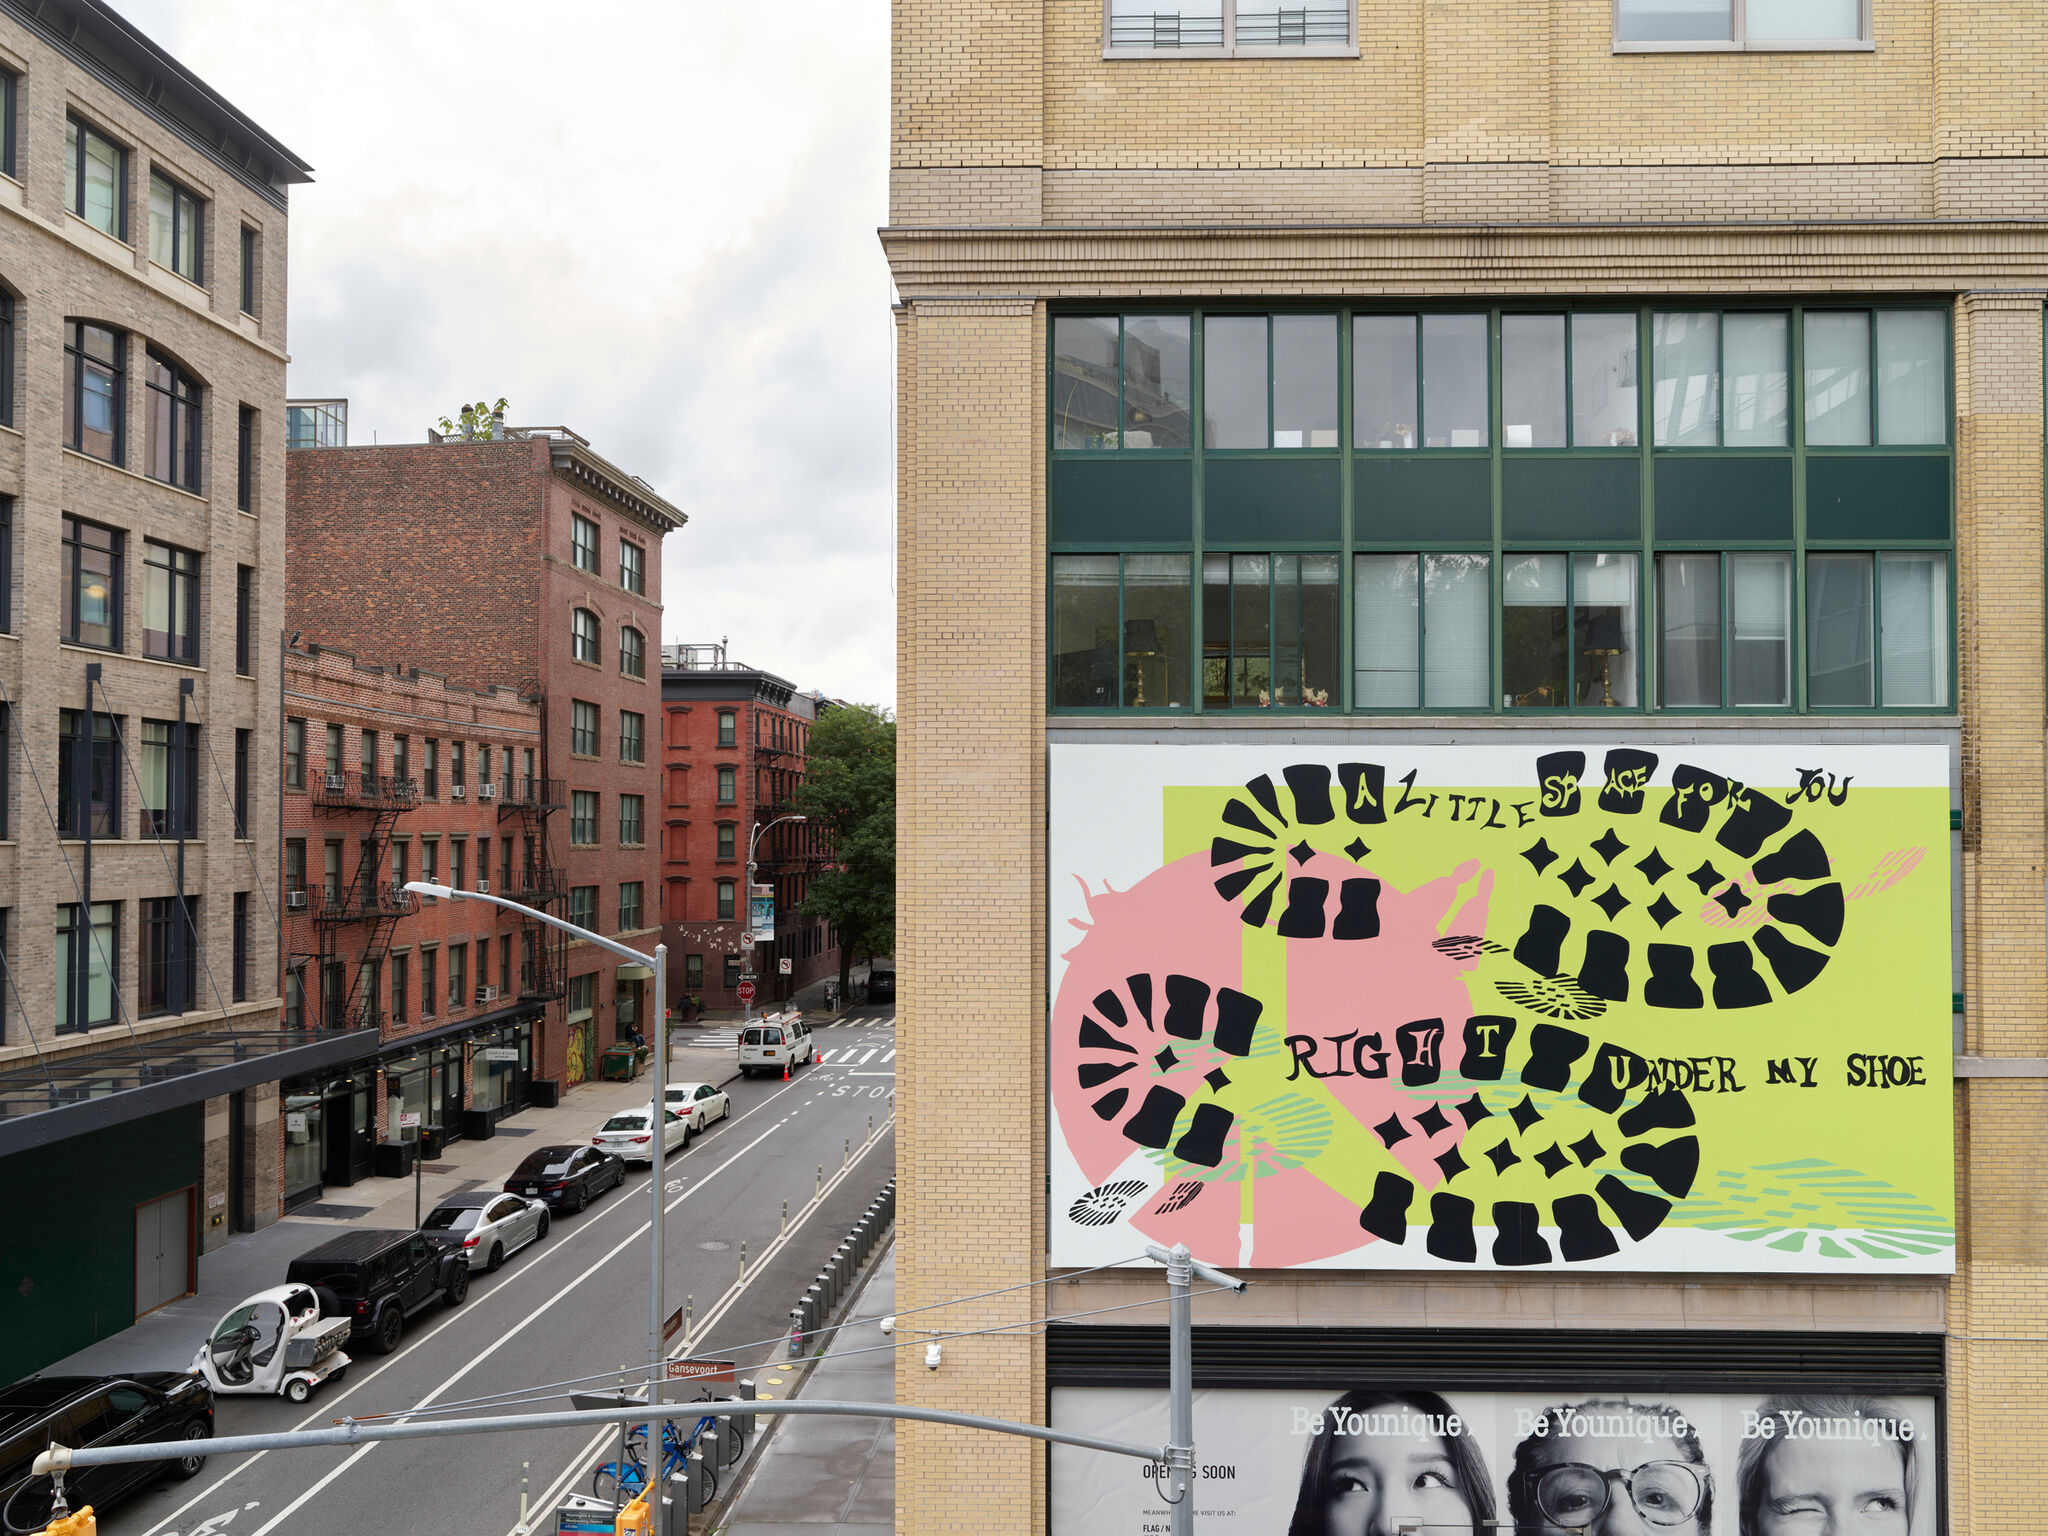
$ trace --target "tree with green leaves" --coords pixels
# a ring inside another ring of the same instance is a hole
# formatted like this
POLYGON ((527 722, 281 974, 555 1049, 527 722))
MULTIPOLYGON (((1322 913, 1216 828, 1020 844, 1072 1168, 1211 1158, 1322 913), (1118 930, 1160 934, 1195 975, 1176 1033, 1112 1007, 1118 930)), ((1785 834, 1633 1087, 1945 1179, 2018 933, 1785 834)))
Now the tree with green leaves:
POLYGON ((458 438, 463 441, 495 441, 508 401, 501 396, 494 405, 481 401, 461 406, 458 418, 441 417, 437 429, 443 437, 458 438))
POLYGON ((854 951, 861 948, 872 956, 892 953, 895 934, 895 844, 896 726, 888 710, 877 705, 839 705, 823 711, 811 731, 805 780, 795 793, 796 808, 828 834, 832 867, 814 877, 800 909, 805 916, 825 919, 838 932, 840 946, 839 995, 847 998, 854 951))

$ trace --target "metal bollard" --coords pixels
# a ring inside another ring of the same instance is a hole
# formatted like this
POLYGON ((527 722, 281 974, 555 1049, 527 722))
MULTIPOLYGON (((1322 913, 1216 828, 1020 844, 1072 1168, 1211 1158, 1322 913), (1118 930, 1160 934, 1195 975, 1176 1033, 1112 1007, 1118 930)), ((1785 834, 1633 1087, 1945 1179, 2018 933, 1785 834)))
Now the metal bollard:
MULTIPOLYGON (((754 1401, 757 1397, 756 1383, 751 1379, 742 1378, 738 1384, 737 1396, 744 1401, 754 1401)), ((755 1416, 750 1414, 739 1417, 736 1421, 743 1435, 752 1438, 755 1431, 755 1416)))
POLYGON ((843 1138, 842 1168, 847 1167, 850 1163, 850 1138, 843 1138))
POLYGON ((739 1273, 741 1281, 744 1282, 747 1272, 747 1246, 743 1240, 739 1246, 739 1273))
POLYGON ((816 1187, 814 1193, 814 1204, 822 1195, 823 1167, 821 1163, 817 1168, 816 1187))
POLYGON ((788 1202, 786 1198, 782 1200, 781 1211, 781 1234, 786 1237, 788 1230, 788 1202))

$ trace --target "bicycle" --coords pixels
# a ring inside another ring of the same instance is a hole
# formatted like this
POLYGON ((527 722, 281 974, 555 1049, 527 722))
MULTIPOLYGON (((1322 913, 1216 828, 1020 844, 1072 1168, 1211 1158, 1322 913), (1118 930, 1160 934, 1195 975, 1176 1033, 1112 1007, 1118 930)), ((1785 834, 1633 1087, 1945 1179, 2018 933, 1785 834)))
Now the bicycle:
MULTIPOLYGON (((636 1498, 647 1482, 647 1424, 636 1425, 626 1435, 625 1460, 605 1463, 592 1474, 593 1495, 602 1500, 616 1502, 636 1498)), ((698 1449, 705 1435, 714 1428, 717 1416, 703 1415, 684 1438, 679 1439, 676 1420, 665 1423, 662 1476, 664 1480, 686 1469, 688 1456, 698 1449)), ((706 1502, 718 1496, 718 1467, 708 1458, 704 1468, 706 1502)), ((739 1461, 744 1449, 744 1433, 734 1426, 731 1431, 727 1467, 739 1461)), ((698 1401, 714 1401, 708 1392, 699 1395, 698 1401)))

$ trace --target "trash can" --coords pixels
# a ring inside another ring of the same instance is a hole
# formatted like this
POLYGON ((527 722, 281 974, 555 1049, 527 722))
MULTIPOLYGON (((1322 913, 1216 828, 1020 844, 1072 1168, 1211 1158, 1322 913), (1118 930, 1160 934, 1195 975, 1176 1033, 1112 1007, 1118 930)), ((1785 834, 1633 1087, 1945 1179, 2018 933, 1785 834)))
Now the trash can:
POLYGON ((446 1127, 439 1125, 422 1126, 419 1144, 419 1157, 428 1162, 434 1162, 439 1160, 446 1144, 446 1127))
POLYGON ((642 1065, 643 1053, 629 1042, 617 1044, 606 1049, 600 1057, 600 1075, 603 1080, 629 1082, 636 1078, 642 1065))
POLYGON ((495 1136, 495 1120, 490 1110, 462 1110, 461 1125, 464 1139, 475 1141, 491 1139, 495 1136))
POLYGON ((385 1141, 379 1143, 376 1148, 374 1168, 378 1177, 401 1178, 412 1175, 417 1143, 401 1141, 385 1141))

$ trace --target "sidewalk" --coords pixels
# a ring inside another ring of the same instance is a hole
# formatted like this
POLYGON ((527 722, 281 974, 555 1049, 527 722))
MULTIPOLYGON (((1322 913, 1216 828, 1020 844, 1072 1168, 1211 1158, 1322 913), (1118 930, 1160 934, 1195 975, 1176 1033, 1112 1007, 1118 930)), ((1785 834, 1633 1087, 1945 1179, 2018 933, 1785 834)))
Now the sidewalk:
MULTIPOLYGON (((718 1536, 892 1536, 895 1527, 894 1420, 806 1416, 783 1420, 722 1523, 712 1528, 718 1536)), ((824 1400, 895 1401, 895 1351, 876 1347, 888 1343, 873 1324, 844 1328, 803 1376, 802 1396, 824 1400)), ((894 1305, 895 1255, 893 1241, 845 1315, 864 1318, 889 1311, 894 1305)))
MULTIPOLYGON (((413 1229, 415 1180, 372 1177, 349 1187, 330 1188, 322 1200, 256 1232, 236 1236, 218 1250, 198 1258, 198 1291, 45 1368, 45 1374, 126 1374, 140 1371, 188 1369, 201 1341, 230 1307, 256 1292, 282 1283, 289 1261, 337 1232, 351 1227, 413 1229)), ((420 1185, 421 1211, 429 1210, 447 1194, 479 1187, 496 1189, 531 1149, 553 1143, 584 1143, 609 1114, 648 1103, 652 1078, 645 1074, 632 1083, 588 1082, 566 1089, 558 1109, 528 1108, 499 1125, 492 1139, 452 1143, 438 1162, 424 1164, 420 1185)), ((671 1081, 705 1081, 719 1086, 737 1076, 736 1051, 676 1045, 669 1072, 671 1081)))

